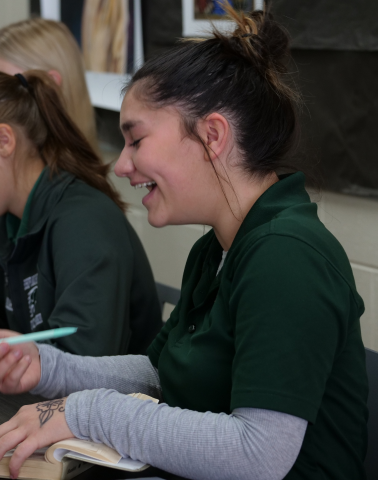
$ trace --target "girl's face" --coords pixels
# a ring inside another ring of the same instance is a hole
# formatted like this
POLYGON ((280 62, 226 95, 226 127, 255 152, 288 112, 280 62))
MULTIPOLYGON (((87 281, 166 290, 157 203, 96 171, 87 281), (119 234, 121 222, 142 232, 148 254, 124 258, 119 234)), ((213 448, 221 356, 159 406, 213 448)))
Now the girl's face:
POLYGON ((121 128, 125 141, 125 146, 115 167, 115 172, 117 176, 130 178, 130 184, 136 188, 146 188, 148 191, 142 202, 148 211, 148 219, 150 224, 156 227, 160 227, 171 224, 190 224, 197 223, 210 224, 209 219, 210 209, 209 194, 213 186, 219 188, 210 163, 207 159, 202 145, 186 136, 183 130, 179 114, 175 108, 171 107, 152 109, 136 98, 131 90, 126 95, 122 104, 120 120, 121 128))

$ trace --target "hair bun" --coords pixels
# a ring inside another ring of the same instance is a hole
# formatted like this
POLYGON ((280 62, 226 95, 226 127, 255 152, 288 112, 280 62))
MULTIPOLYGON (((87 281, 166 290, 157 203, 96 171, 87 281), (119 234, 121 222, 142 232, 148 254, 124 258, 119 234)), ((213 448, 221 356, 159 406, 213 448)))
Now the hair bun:
POLYGON ((289 56, 289 34, 273 17, 272 13, 258 11, 252 13, 250 18, 252 19, 259 18, 259 27, 257 36, 266 47, 269 57, 280 71, 286 71, 286 66, 289 56))
POLYGON ((264 11, 254 11, 249 13, 243 12, 236 12, 228 2, 224 4, 224 9, 232 20, 236 23, 236 27, 233 33, 229 36, 223 34, 216 30, 214 32, 215 37, 219 39, 226 48, 228 52, 243 58, 253 65, 260 73, 279 92, 285 91, 285 94, 289 94, 281 77, 280 74, 286 73, 288 61, 290 57, 289 52, 289 36, 286 30, 276 21, 271 13, 264 11))

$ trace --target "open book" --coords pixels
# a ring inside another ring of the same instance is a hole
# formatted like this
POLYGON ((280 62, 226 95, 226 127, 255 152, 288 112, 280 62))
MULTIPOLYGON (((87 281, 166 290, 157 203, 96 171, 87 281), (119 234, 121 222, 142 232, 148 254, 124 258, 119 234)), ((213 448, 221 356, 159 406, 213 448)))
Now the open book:
MULTIPOLYGON (((49 480, 68 480, 83 472, 89 468, 94 464, 124 470, 137 472, 146 469, 149 465, 143 463, 129 458, 123 458, 113 449, 105 445, 83 440, 74 438, 58 442, 47 448, 38 450, 27 459, 21 468, 18 479, 49 480)), ((9 471, 9 463, 14 450, 8 451, 0 462, 0 478, 10 478, 9 471)), ((158 400, 140 393, 130 395, 143 400, 153 400, 156 404, 158 400)))

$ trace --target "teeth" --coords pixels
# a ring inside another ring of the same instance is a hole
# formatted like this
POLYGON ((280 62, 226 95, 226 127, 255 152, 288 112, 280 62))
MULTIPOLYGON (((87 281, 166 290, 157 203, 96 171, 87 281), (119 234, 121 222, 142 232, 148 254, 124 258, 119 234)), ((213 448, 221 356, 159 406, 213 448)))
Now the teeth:
POLYGON ((149 186, 156 185, 156 182, 150 181, 152 182, 147 182, 138 184, 133 187, 136 189, 141 188, 149 186))

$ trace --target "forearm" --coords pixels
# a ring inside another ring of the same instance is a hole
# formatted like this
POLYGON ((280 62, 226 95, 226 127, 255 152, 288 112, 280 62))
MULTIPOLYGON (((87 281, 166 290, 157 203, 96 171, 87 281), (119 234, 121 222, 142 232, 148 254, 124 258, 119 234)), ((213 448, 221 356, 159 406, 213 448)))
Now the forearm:
POLYGON ((173 408, 163 404, 159 405, 124 396, 114 391, 103 390, 89 391, 69 395, 66 406, 66 421, 76 437, 105 443, 114 448, 122 455, 137 459, 170 472, 197 480, 222 480, 238 478, 240 480, 279 480, 285 477, 297 458, 303 439, 307 425, 306 421, 290 415, 265 410, 248 408, 238 409, 230 415, 207 412, 203 413, 173 408))
POLYGON ((160 399, 161 393, 159 377, 156 371, 146 356, 138 355, 133 355, 109 357, 85 357, 69 354, 47 345, 38 345, 40 353, 41 365, 41 379, 38 385, 31 393, 41 395, 47 398, 59 398, 81 390, 89 390, 101 388, 114 389, 124 394, 138 392, 160 399))

